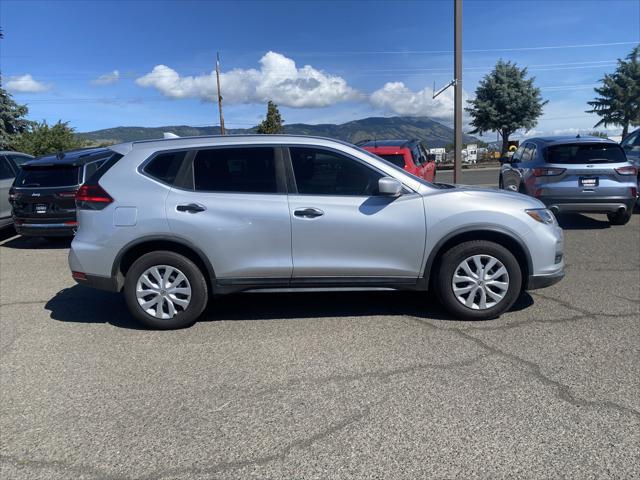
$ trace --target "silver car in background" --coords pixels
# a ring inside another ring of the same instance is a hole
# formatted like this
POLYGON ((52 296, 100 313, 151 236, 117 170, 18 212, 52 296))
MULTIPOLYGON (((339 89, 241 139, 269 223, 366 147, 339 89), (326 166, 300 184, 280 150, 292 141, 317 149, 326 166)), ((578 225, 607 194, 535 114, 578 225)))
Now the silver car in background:
POLYGON ((347 143, 315 137, 267 135, 181 138, 120 144, 110 148, 116 153, 79 189, 76 198, 79 227, 68 256, 73 278, 81 284, 113 291, 122 291, 133 316, 154 329, 180 328, 192 324, 203 312, 210 294, 263 290, 271 291, 353 289, 435 291, 445 308, 456 318, 472 320, 494 318, 510 308, 522 291, 552 285, 564 277, 563 235, 552 213, 539 201, 520 194, 429 183, 372 154, 347 143))
POLYGON ((13 223, 12 213, 9 198, 9 191, 19 171, 20 165, 34 158, 30 155, 18 152, 8 151, 0 151, 0 229, 13 223))
POLYGON ((499 188, 519 192, 540 199, 552 212, 581 212, 606 213, 611 224, 624 225, 630 220, 637 194, 637 167, 627 159, 621 146, 610 140, 594 137, 548 137, 527 139, 507 162, 502 165, 499 180, 499 188))

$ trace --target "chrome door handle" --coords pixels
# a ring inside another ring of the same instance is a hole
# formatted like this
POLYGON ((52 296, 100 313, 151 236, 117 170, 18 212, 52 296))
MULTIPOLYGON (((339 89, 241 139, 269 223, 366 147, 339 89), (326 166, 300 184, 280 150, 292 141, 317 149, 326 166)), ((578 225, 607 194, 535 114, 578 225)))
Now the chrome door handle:
POLYGON ((324 215, 324 213, 322 210, 315 208, 305 208, 301 209, 298 209, 294 211, 294 215, 299 217, 308 218, 313 218, 318 217, 324 215))
POLYGON ((180 212, 198 213, 206 210, 206 207, 193 203, 189 204, 187 204, 177 205, 176 210, 180 212))

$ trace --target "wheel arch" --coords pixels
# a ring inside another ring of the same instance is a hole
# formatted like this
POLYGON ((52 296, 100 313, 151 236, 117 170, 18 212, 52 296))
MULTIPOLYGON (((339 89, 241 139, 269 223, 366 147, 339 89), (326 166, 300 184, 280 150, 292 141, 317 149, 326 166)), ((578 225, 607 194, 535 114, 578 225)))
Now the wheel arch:
POLYGON ((147 253, 160 250, 171 251, 182 255, 194 262, 202 272, 205 277, 209 291, 213 292, 215 285, 215 273, 213 267, 205 254, 197 247, 190 242, 182 238, 163 235, 164 236, 149 236, 137 239, 129 243, 122 248, 115 258, 112 268, 112 278, 116 279, 117 288, 119 292, 124 284, 124 279, 128 270, 135 261, 141 256, 147 253))
POLYGON ((427 290, 432 282, 433 276, 437 273, 440 259, 443 253, 456 245, 467 241, 476 240, 484 240, 494 242, 508 249, 516 258, 521 269, 523 282, 522 289, 526 289, 528 284, 528 279, 533 271, 533 264, 530 252, 528 248, 520 238, 513 232, 503 227, 497 226, 471 226, 464 228, 455 230, 444 237, 438 242, 429 255, 424 270, 423 277, 425 280, 427 290))

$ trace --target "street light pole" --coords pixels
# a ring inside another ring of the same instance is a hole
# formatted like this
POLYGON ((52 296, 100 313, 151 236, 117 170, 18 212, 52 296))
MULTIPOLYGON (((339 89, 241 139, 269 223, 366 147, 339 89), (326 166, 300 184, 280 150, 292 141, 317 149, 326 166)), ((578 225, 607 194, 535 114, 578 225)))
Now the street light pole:
POLYGON ((454 73, 455 82, 454 91, 454 106, 455 110, 454 117, 454 166, 453 179, 454 183, 458 183, 461 179, 462 143, 462 0, 454 0, 454 64, 455 62, 454 73))

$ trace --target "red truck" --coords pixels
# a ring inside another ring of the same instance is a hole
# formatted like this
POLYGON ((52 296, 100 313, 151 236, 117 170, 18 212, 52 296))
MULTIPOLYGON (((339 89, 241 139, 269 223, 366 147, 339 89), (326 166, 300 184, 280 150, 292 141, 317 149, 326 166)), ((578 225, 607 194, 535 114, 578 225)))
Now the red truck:
POLYGON ((435 181, 436 171, 436 165, 433 157, 429 156, 421 141, 417 140, 368 140, 363 142, 358 143, 358 146, 400 167, 413 174, 430 182, 435 181))

